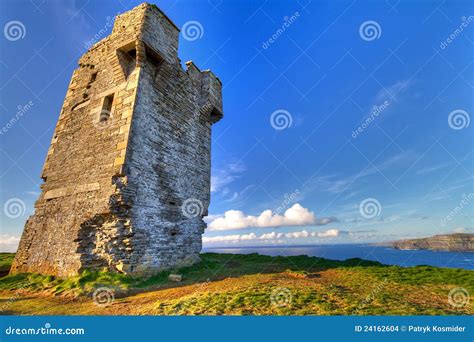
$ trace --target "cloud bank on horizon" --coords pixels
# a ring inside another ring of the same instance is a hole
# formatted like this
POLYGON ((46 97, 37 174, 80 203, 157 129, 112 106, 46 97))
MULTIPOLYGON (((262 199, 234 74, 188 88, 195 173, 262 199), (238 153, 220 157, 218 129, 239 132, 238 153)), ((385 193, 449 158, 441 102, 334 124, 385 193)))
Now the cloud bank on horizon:
POLYGON ((326 217, 319 219, 317 219, 314 213, 306 208, 302 207, 299 203, 295 203, 290 208, 285 211, 283 215, 277 213, 273 213, 271 209, 264 210, 259 216, 245 215, 242 211, 236 210, 232 210, 226 211, 224 215, 212 218, 208 223, 208 231, 219 231, 249 228, 289 227, 293 226, 312 225, 325 225, 338 220, 333 217, 326 217))
POLYGON ((305 230, 288 233, 275 232, 275 231, 258 235, 254 233, 244 234, 238 234, 221 236, 209 237, 203 236, 203 243, 207 245, 218 244, 237 244, 243 242, 248 242, 258 244, 285 244, 289 243, 291 239, 306 239, 307 242, 313 242, 318 241, 318 239, 310 239, 313 238, 319 238, 319 242, 322 239, 334 239, 343 236, 349 236, 357 238, 362 236, 367 237, 376 232, 375 230, 363 231, 345 231, 337 229, 330 229, 323 231, 309 231, 305 230))

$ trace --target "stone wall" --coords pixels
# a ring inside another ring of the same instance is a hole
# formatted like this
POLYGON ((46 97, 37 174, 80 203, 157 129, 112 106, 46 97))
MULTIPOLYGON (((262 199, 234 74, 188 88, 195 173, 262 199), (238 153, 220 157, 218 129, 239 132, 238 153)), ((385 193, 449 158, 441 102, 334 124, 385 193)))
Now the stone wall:
POLYGON ((35 205, 35 213, 27 222, 11 272, 35 272, 65 276, 74 275, 86 268, 101 268, 133 274, 151 273, 163 269, 195 262, 201 249, 201 236, 206 226, 201 217, 206 215, 210 197, 210 157, 211 125, 222 117, 221 83, 210 71, 201 72, 191 61, 184 72, 177 54, 179 30, 155 5, 142 4, 116 18, 112 34, 92 47, 79 61, 79 68, 74 71, 44 166, 42 192, 35 205), (198 212, 189 215, 182 205, 191 202, 198 207, 198 212))

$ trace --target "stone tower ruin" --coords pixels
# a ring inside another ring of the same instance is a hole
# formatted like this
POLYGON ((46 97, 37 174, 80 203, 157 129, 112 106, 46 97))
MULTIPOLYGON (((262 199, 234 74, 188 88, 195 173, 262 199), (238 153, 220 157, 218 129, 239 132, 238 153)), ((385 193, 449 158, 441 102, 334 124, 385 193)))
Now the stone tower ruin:
POLYGON ((199 260, 205 223, 202 218, 206 215, 210 199, 210 159, 211 125, 222 118, 221 82, 210 70, 201 71, 191 62, 186 63, 186 71, 182 67, 178 55, 179 28, 155 5, 142 4, 116 17, 112 33, 96 44, 79 59, 79 66, 73 73, 42 172, 41 194, 35 205, 35 213, 27 221, 11 272, 35 272, 60 276, 71 276, 89 268, 122 272, 128 274, 148 274, 164 269, 192 264, 199 260))

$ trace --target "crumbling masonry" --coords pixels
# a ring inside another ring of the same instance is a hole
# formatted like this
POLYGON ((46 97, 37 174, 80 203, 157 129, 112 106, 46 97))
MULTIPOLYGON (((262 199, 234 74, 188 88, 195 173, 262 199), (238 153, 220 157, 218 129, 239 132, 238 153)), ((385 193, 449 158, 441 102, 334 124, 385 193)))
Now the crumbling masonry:
POLYGON ((202 243, 201 236, 205 228, 203 218, 207 213, 210 197, 210 159, 211 125, 222 117, 221 81, 211 72, 200 70, 190 61, 184 71, 177 54, 179 30, 155 5, 142 4, 137 7, 116 17, 111 35, 96 44, 80 58, 79 68, 74 71, 57 124, 42 174, 42 192, 35 205, 35 213, 27 221, 11 273, 36 272, 61 276, 75 275, 87 268, 104 269, 137 275, 148 274, 164 269, 191 264, 198 261, 202 243))

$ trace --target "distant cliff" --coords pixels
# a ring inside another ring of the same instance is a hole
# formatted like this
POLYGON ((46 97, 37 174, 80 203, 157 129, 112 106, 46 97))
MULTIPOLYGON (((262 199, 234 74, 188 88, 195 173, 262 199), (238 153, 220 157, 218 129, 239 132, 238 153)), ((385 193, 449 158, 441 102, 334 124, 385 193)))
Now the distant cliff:
POLYGON ((393 242, 392 246, 397 249, 406 250, 413 250, 422 249, 442 251, 472 252, 474 252, 474 234, 458 233, 453 234, 437 235, 432 237, 402 240, 393 242))

